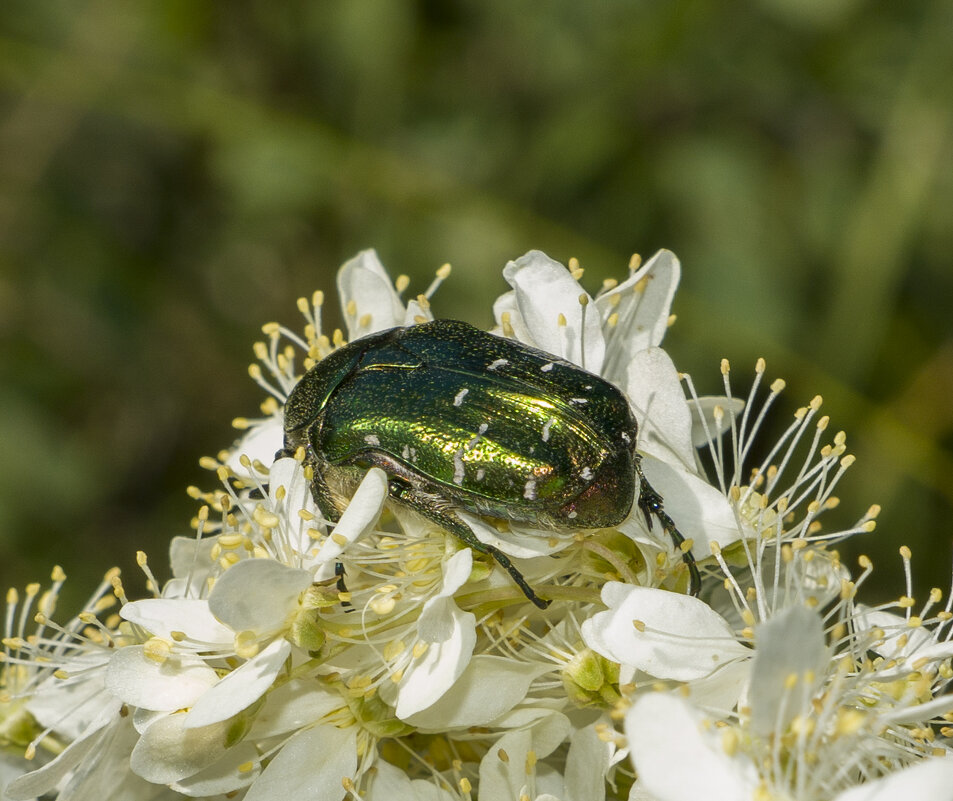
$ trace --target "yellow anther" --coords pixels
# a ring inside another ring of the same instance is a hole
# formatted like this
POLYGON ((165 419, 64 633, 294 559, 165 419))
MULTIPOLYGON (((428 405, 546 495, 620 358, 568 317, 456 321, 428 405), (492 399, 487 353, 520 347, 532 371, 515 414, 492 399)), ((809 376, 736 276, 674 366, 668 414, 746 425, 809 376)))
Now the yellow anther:
POLYGON ((739 743, 739 739, 737 731, 732 728, 726 728, 721 731, 721 743, 722 749, 726 755, 730 757, 734 755, 737 751, 739 743))
POLYGON ((233 645, 236 654, 240 657, 245 659, 249 659, 255 656, 259 650, 259 644, 253 631, 246 630, 237 633, 234 638, 233 645))
POLYGON ((157 637, 153 637, 145 642, 143 646, 143 654, 147 659, 160 664, 164 663, 172 654, 172 645, 167 641, 157 637))

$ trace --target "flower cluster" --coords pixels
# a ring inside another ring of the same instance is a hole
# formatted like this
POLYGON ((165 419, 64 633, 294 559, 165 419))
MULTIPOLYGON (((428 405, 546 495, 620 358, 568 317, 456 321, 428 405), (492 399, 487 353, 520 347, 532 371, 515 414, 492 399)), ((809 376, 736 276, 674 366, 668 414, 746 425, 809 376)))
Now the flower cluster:
POLYGON ((429 291, 405 302, 406 277, 392 280, 370 250, 343 265, 337 281, 348 332, 322 333, 323 294, 298 303, 306 322, 302 336, 277 324, 267 324, 250 373, 268 394, 260 418, 235 420, 244 435, 235 445, 202 463, 218 475, 216 490, 189 489, 200 504, 191 535, 172 539, 170 580, 160 584, 140 553, 153 597, 130 601, 115 570, 109 573, 79 615, 61 626, 52 617, 63 571, 44 595, 36 585, 8 595, 0 679, 0 775, 6 798, 193 798, 538 801, 741 799, 886 799, 917 791, 948 797, 953 778, 948 721, 953 720, 951 606, 938 588, 918 604, 909 585, 896 601, 873 608, 856 601, 856 590, 872 571, 866 559, 854 575, 839 559, 835 543, 875 527, 876 506, 847 530, 827 531, 818 518, 838 503, 833 490, 851 462, 842 432, 829 436, 819 397, 803 408, 760 464, 751 464, 758 430, 784 382, 764 386, 762 361, 746 399, 734 398, 725 361, 722 396, 702 397, 661 347, 681 267, 666 250, 590 296, 578 283, 583 271, 531 251, 502 271, 511 289, 494 303, 495 334, 533 346, 605 378, 625 392, 637 420, 642 469, 691 548, 702 574, 702 593, 692 598, 682 551, 638 509, 609 530, 542 528, 458 512, 480 542, 506 555, 549 607, 535 606, 490 555, 472 550, 434 521, 390 500, 389 476, 377 467, 367 470, 337 521, 326 520, 312 494, 313 468, 301 453, 283 455, 283 405, 303 373, 349 341, 384 329, 431 321, 430 297, 450 270, 442 267, 429 291))

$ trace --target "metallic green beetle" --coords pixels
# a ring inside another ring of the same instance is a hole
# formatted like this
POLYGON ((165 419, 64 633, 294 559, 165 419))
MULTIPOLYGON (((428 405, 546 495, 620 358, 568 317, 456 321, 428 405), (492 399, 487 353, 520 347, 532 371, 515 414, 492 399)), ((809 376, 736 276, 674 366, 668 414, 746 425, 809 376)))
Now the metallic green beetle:
MULTIPOLYGON (((324 517, 335 523, 357 484, 369 466, 381 467, 389 476, 389 497, 438 524, 474 549, 493 556, 534 604, 545 609, 550 602, 540 599, 504 553, 480 541, 454 509, 553 528, 601 528, 615 526, 628 516, 638 488, 638 505, 650 526, 654 515, 679 549, 684 539, 663 509, 661 496, 645 481, 636 447, 637 424, 624 394, 605 380, 553 355, 452 320, 439 320, 415 326, 392 328, 356 340, 332 353, 309 370, 290 394, 285 411, 285 443, 280 455, 293 455, 301 446, 313 471, 312 494, 324 517)), ((690 549, 682 552, 690 573, 692 595, 700 589, 700 576, 690 549)))

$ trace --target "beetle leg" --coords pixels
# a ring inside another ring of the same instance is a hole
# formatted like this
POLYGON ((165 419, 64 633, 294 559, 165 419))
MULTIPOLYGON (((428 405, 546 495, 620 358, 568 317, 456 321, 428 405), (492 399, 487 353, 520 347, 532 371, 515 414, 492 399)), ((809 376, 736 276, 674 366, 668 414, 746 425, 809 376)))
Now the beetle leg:
POLYGON ((517 568, 513 565, 508 556, 496 548, 480 541, 469 527, 446 507, 446 501, 416 489, 407 482, 399 479, 392 479, 389 483, 389 492, 391 498, 436 523, 451 533, 472 549, 489 555, 504 569, 508 572, 527 598, 540 609, 546 609, 552 602, 538 597, 517 568))
POLYGON ((682 558, 689 571, 690 579, 690 594, 695 597, 699 594, 701 587, 701 578, 692 550, 681 548, 686 539, 678 530, 673 520, 664 512, 662 498, 647 481, 640 467, 638 470, 640 485, 638 504, 645 517, 647 526, 651 529, 652 525, 652 516, 656 517, 662 525, 663 529, 670 537, 676 550, 682 552, 682 558))

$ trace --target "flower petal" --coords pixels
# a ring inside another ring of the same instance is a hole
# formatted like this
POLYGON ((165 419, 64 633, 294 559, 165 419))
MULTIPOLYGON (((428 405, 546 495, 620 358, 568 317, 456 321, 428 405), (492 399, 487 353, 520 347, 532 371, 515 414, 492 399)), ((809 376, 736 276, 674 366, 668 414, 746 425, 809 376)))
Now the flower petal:
POLYGON ((608 348, 602 374, 609 380, 621 385, 625 368, 637 352, 660 344, 668 327, 672 299, 680 279, 680 264, 674 254, 666 250, 660 250, 629 278, 610 291, 600 295, 595 302, 600 319, 605 323, 612 314, 617 314, 616 322, 610 330, 608 348))
POLYGON ((262 558, 242 560, 228 568, 216 581, 208 599, 209 609, 216 618, 236 632, 251 631, 261 634, 266 634, 277 631, 285 627, 290 616, 297 611, 299 596, 313 583, 310 571, 289 567, 275 560, 262 558))
MULTIPOLYGON (((785 730, 789 721, 802 710, 800 703, 792 703, 786 684, 792 675, 803 681, 805 676, 824 676, 827 659, 823 624, 818 614, 802 606, 793 606, 775 614, 755 630, 755 651, 748 694, 752 729, 762 735, 785 730)), ((797 687, 797 697, 810 697, 810 688, 797 687)))
POLYGON ((493 305, 493 312, 497 325, 492 329, 492 333, 502 337, 507 336, 504 332, 503 320, 505 314, 509 326, 512 330, 511 339, 527 344, 534 344, 533 336, 523 319, 519 306, 516 292, 511 290, 499 296, 493 305))
POLYGON ((361 252, 342 266, 337 274, 337 286, 347 328, 349 340, 404 324, 405 309, 388 274, 379 259, 375 250, 370 249, 361 252), (353 315, 347 311, 353 300, 353 315), (370 315, 370 320, 363 320, 365 315, 370 315))
POLYGON ((703 717, 683 699, 664 693, 651 692, 638 698, 625 717, 625 731, 631 751, 631 757, 639 776, 640 786, 659 801, 693 801, 698 798, 707 801, 735 801, 752 798, 758 785, 757 773, 751 763, 739 756, 729 757, 724 751, 713 728, 705 727, 703 717))
POLYGON ((260 754, 254 743, 243 741, 230 748, 220 759, 195 774, 170 785, 171 789, 193 798, 207 798, 234 793, 251 785, 261 773, 260 754))
POLYGON ((268 487, 270 510, 279 517, 279 527, 273 531, 270 551, 284 564, 307 568, 312 567, 317 550, 312 535, 315 529, 322 534, 326 533, 323 517, 313 498, 309 481, 305 479, 303 465, 292 457, 276 460, 269 473, 268 487))
POLYGON ((595 724, 574 731, 571 736, 565 771, 565 796, 573 801, 602 801, 605 797, 606 776, 609 766, 611 753, 609 744, 601 739, 597 733, 595 724))
POLYGON ((133 750, 130 759, 130 766, 134 773, 151 782, 158 784, 169 784, 194 775, 213 764, 225 754, 229 728, 233 722, 225 721, 201 728, 185 728, 186 713, 176 713, 155 720, 143 733, 133 750))
POLYGON ((546 671, 547 667, 516 662, 509 658, 486 655, 478 655, 473 657, 459 678, 445 694, 433 704, 419 712, 409 716, 407 722, 419 729, 437 731, 487 725, 510 710, 524 698, 534 678, 546 671))
POLYGON ((547 556, 564 549, 573 543, 574 532, 570 530, 563 532, 533 528, 527 525, 511 524, 510 530, 501 532, 481 518, 463 511, 455 510, 456 514, 470 527, 479 541, 496 548, 509 556, 520 559, 527 559, 540 556, 547 556))
POLYGON ((99 747, 101 747, 105 733, 101 728, 89 731, 87 736, 75 740, 51 760, 38 768, 22 775, 15 779, 2 789, 4 801, 27 801, 38 797, 54 789, 64 777, 99 747))
MULTIPOLYGON (((693 473, 658 459, 646 453, 641 463, 648 482, 663 498, 666 511, 670 514, 683 537, 693 540, 693 551, 699 561, 711 554, 711 543, 716 542, 723 548, 739 540, 742 535, 733 509, 727 498, 717 489, 693 473)), ((668 539, 660 527, 653 524, 653 534, 661 543, 668 539)), ((633 515, 635 521, 639 520, 638 515, 633 515)))
POLYGON ((289 739, 245 795, 244 801, 273 801, 277 799, 307 799, 311 801, 339 801, 343 798, 342 779, 355 777, 357 769, 357 740, 355 727, 340 729, 334 726, 326 725, 302 730, 289 739))
POLYGON ((441 632, 446 635, 442 641, 430 643, 425 652, 411 662, 398 686, 395 716, 402 720, 432 705, 460 678, 470 660, 476 640, 475 617, 472 613, 461 611, 451 599, 438 597, 428 600, 427 605, 439 605, 450 630, 441 632))
POLYGON ((366 801, 455 801, 459 796, 450 793, 433 782, 419 779, 411 780, 404 771, 380 759, 375 765, 374 772, 370 777, 362 798, 366 801))
POLYGON ((52 675, 45 679, 27 701, 26 708, 42 727, 48 727, 68 741, 85 736, 90 730, 102 727, 118 709, 120 702, 104 688, 105 669, 111 656, 107 650, 96 650, 80 654, 67 660, 61 667, 71 678, 65 681, 52 675))
POLYGON ((598 313, 593 309, 586 313, 579 299, 583 295, 592 300, 565 267, 540 251, 534 250, 504 266, 503 276, 514 289, 520 316, 532 340, 527 343, 573 362, 596 374, 600 373, 605 353, 605 344, 598 313), (559 325, 560 313, 568 323, 559 325))
POLYGON ((708 676, 692 681, 687 687, 689 700, 701 710, 724 718, 735 708, 747 687, 751 671, 752 659, 740 659, 723 666, 708 676))
POLYGON ((217 543, 217 537, 207 537, 197 540, 193 537, 175 536, 170 543, 170 559, 172 572, 175 577, 163 586, 163 597, 168 599, 199 598, 207 592, 207 580, 213 565, 211 554, 217 543))
POLYGON ((676 464, 690 473, 696 473, 695 451, 691 437, 692 426, 691 413, 674 364, 666 352, 660 348, 654 347, 637 352, 631 360, 626 371, 624 387, 635 412, 639 424, 638 439, 639 450, 676 464))
POLYGON ((724 433, 730 429, 732 422, 745 408, 745 403, 742 399, 723 396, 703 396, 688 401, 691 412, 692 426, 692 443, 695 448, 704 447, 715 441, 724 433), (721 411, 716 415, 716 409, 721 411))
POLYGON ((838 794, 833 801, 896 801, 896 799, 932 799, 948 798, 953 781, 953 756, 924 758, 913 766, 895 772, 877 780, 856 786, 838 794))
POLYGON ((500 799, 521 798, 526 781, 527 758, 531 750, 535 760, 543 760, 565 741, 572 728, 569 719, 564 715, 547 710, 527 728, 509 732, 503 735, 481 760, 479 772, 479 801, 496 801, 500 799), (506 753, 506 761, 501 758, 501 753, 506 753))
POLYGON ((232 448, 225 463, 238 478, 256 478, 263 481, 264 476, 256 471, 251 471, 242 464, 241 457, 246 454, 253 464, 258 460, 267 467, 272 465, 276 452, 282 448, 284 439, 283 418, 279 415, 273 415, 264 421, 254 424, 232 448))
POLYGON ((200 659, 186 655, 174 654, 160 663, 146 656, 144 646, 127 646, 116 651, 108 665, 105 678, 106 688, 119 699, 133 706, 155 711, 170 712, 191 706, 205 692, 219 681, 218 674, 200 659))
POLYGON ((367 533, 379 519, 388 491, 388 476, 379 468, 374 467, 368 470, 334 528, 333 535, 324 540, 316 558, 322 565, 315 575, 316 580, 326 579, 334 575, 334 563, 346 547, 367 533))
POLYGON ((266 697, 266 703, 256 714, 249 737, 258 740, 294 731, 319 721, 328 714, 343 707, 344 702, 339 693, 329 689, 310 679, 292 679, 269 691, 266 697))
POLYGON ((120 611, 120 616, 130 622, 140 626, 153 635, 169 640, 180 639, 178 633, 183 633, 188 641, 212 646, 233 644, 235 632, 217 620, 210 611, 208 601, 195 599, 146 599, 124 604, 120 611))
POLYGON ((608 582, 602 589, 602 600, 610 609, 595 615, 582 623, 582 638, 591 649, 616 662, 633 666, 655 677, 686 681, 702 678, 732 660, 751 656, 751 651, 738 643, 728 622, 703 602, 693 597, 647 587, 638 587, 616 582, 608 582))
POLYGON ((470 575, 472 569, 473 553, 469 548, 463 548, 454 554, 442 564, 443 576, 443 584, 439 594, 443 597, 450 597, 466 582, 470 575))
POLYGON ((904 724, 922 723, 953 711, 953 696, 945 694, 924 703, 886 711, 879 715, 879 721, 883 723, 904 724))
POLYGON ((930 630, 924 627, 911 627, 905 617, 883 610, 873 609, 863 604, 858 604, 856 619, 860 628, 869 633, 875 629, 883 630, 883 635, 870 647, 873 651, 896 664, 896 671, 883 670, 879 673, 886 678, 901 675, 914 669, 911 663, 927 656, 940 659, 953 654, 948 652, 953 647, 953 643, 946 641, 933 645, 934 641, 930 630))
POLYGON ((197 700, 187 715, 183 725, 185 729, 201 728, 229 719, 259 699, 274 682, 290 652, 292 646, 286 640, 280 639, 273 642, 256 655, 229 673, 197 700))
POLYGON ((413 299, 408 302, 402 325, 409 326, 420 324, 434 319, 433 314, 429 307, 425 309, 417 299, 413 299))

